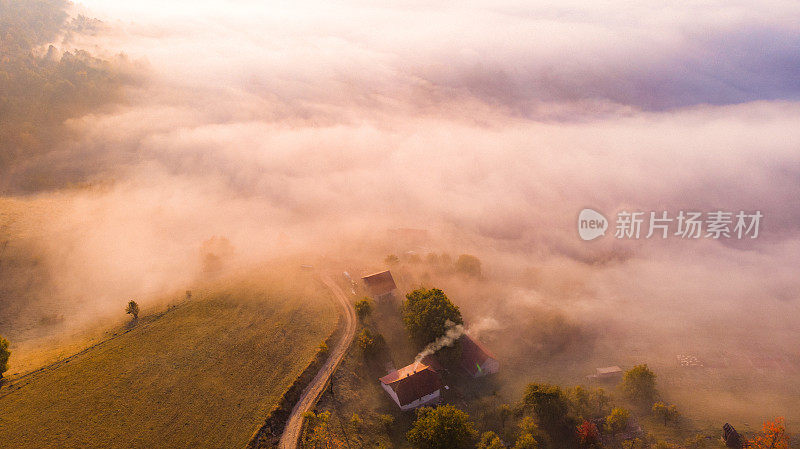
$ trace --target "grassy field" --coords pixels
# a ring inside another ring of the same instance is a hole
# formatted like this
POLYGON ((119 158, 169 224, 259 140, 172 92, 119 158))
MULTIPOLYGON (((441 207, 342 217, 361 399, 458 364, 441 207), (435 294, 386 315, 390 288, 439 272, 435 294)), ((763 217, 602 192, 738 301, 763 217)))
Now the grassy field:
POLYGON ((52 367, 15 380, 14 384, 0 388, 0 446, 17 448, 66 447, 96 448, 243 447, 283 392, 312 359, 320 342, 335 328, 337 316, 326 291, 307 274, 297 273, 270 280, 268 273, 261 273, 258 279, 230 281, 196 292, 193 299, 158 314, 142 317, 135 327, 52 367))

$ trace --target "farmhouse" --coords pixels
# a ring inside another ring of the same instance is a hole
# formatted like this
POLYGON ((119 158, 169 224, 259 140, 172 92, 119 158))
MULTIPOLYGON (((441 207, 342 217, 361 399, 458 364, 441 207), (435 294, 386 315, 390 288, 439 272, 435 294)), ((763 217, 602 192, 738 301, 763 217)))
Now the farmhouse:
POLYGON ((384 271, 365 276, 362 279, 366 287, 368 292, 373 299, 377 300, 390 299, 397 287, 393 278, 389 270, 384 271))
POLYGON ((499 372, 499 363, 493 355, 482 345, 476 340, 465 334, 460 339, 462 351, 461 362, 462 367, 472 376, 476 378, 499 372))
POLYGON ((394 402, 404 411, 440 401, 442 383, 440 375, 431 367, 420 361, 418 361, 380 378, 381 385, 394 402))

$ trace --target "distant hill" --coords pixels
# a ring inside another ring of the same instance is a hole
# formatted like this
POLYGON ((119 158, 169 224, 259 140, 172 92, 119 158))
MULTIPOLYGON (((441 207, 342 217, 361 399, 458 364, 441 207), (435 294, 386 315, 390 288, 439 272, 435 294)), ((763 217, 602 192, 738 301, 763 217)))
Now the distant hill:
POLYGON ((0 0, 0 192, 28 192, 53 189, 80 182, 92 172, 79 163, 68 167, 58 151, 66 141, 77 137, 63 125, 64 121, 122 101, 124 87, 135 83, 135 77, 126 58, 120 57, 110 60, 101 59, 83 50, 56 47, 69 44, 60 40, 65 36, 89 31, 86 25, 95 23, 83 16, 68 20, 67 10, 69 3, 63 0, 28 0, 24 1, 0 0))

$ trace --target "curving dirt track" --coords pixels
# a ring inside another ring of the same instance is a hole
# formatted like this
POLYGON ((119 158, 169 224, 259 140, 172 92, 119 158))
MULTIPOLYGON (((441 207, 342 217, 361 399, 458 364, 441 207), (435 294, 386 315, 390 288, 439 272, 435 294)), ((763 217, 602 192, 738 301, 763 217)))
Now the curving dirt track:
POLYGON ((296 449, 302 429, 303 419, 303 414, 312 409, 325 389, 331 376, 335 372, 353 340, 356 329, 356 316, 353 306, 344 291, 326 274, 319 278, 333 294, 343 316, 345 326, 343 335, 330 350, 330 355, 310 384, 306 387, 288 419, 279 443, 279 449, 296 449))

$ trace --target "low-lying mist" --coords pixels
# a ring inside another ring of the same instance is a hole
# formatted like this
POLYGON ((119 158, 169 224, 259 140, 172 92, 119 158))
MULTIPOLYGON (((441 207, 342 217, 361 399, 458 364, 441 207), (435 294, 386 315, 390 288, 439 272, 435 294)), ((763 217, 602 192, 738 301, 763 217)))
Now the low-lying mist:
MULTIPOLYGON (((6 304, 47 300, 47 313, 77 323, 120 313, 130 297, 150 301, 165 292, 179 290, 204 276, 202 245, 216 235, 230 243, 230 264, 243 266, 300 253, 314 260, 353 260, 378 269, 385 254, 409 251, 477 254, 483 264, 483 281, 431 275, 462 309, 468 326, 483 323, 485 337, 516 371, 548 376, 553 373, 533 368, 554 360, 576 375, 586 367, 647 362, 668 366, 677 354, 697 354, 708 360, 781 359, 787 374, 798 374, 800 239, 800 111, 798 5, 787 3, 650 9, 647 5, 599 8, 581 4, 451 4, 433 8, 412 2, 382 8, 357 2, 331 4, 236 2, 169 4, 88 1, 75 4, 72 13, 101 18, 105 26, 92 33, 70 35, 69 44, 105 57, 122 52, 148 70, 145 81, 128 89, 125 103, 67 120, 65 126, 80 137, 64 141, 52 155, 29 162, 45 165, 65 188, 30 194, 12 201, 51 205, 39 216, 20 212, 6 230, 10 254, 35 259, 37 270, 14 270, 3 260, 5 290, 26 295, 3 298, 6 304), (612 230, 595 242, 580 241, 576 228, 577 213, 587 206, 612 216, 619 210, 761 211, 764 215, 758 239, 614 239, 612 230), (386 233, 393 228, 426 229, 429 237, 424 243, 405 246, 386 233), (82 167, 81 187, 70 186, 75 167, 82 167)), ((775 409, 797 413, 797 391, 775 409)), ((2 331, 13 333, 16 320, 5 318, 2 331)))

